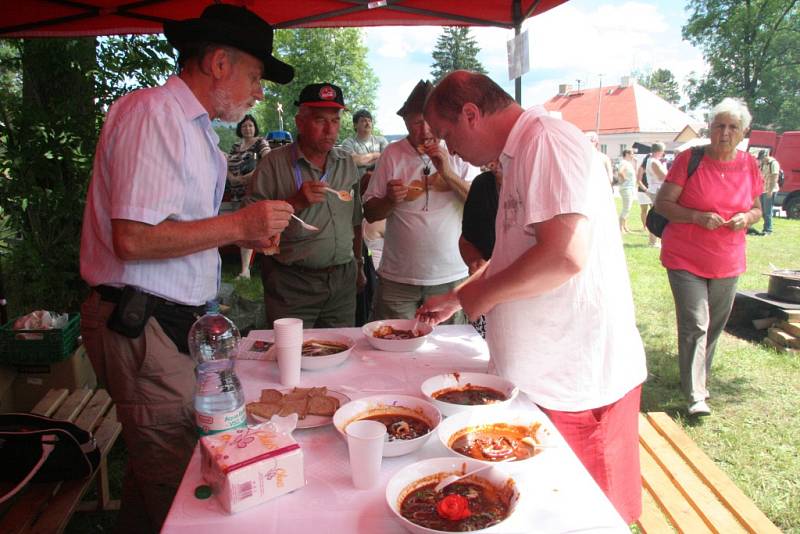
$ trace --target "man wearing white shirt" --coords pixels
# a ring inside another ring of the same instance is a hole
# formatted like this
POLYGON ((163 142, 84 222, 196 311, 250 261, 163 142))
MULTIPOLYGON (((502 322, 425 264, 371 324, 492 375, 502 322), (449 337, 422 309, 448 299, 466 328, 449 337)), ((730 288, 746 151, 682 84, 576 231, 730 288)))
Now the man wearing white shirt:
POLYGON ((471 319, 486 314, 490 363, 498 374, 514 381, 550 418, 627 523, 636 522, 641 512, 641 478, 638 462, 638 415, 641 386, 646 377, 645 354, 635 322, 633 302, 612 193, 606 182, 604 165, 582 133, 570 123, 549 116, 542 106, 524 111, 509 95, 485 75, 458 70, 441 81, 426 102, 425 116, 435 134, 447 141, 450 150, 477 166, 499 158, 504 175, 496 221, 496 240, 492 258, 466 282, 448 294, 429 299, 419 310, 420 317, 436 324, 461 307, 471 319))
MULTIPOLYGON (((409 136, 387 146, 380 158, 364 195, 364 215, 368 222, 386 219, 386 226, 381 263, 378 271, 379 279, 372 319, 413 318, 416 310, 428 297, 448 292, 467 276, 468 272, 458 249, 464 201, 469 190, 470 181, 478 171, 456 156, 449 154, 444 143, 433 135, 422 114, 425 99, 434 86, 429 82, 420 80, 398 113, 406 124, 409 136)), ((451 322, 464 323, 463 314, 459 314, 451 322)))
POLYGON ((128 452, 128 460, 117 532, 159 532, 196 442, 192 404, 195 361, 188 355, 187 330, 218 292, 220 268, 219 246, 234 243, 251 248, 267 248, 287 225, 293 208, 283 201, 264 201, 218 217, 226 176, 226 161, 210 123, 215 118, 237 123, 255 102, 263 98, 262 79, 288 84, 294 76, 292 67, 272 57, 272 27, 247 9, 217 3, 206 8, 198 19, 165 22, 165 36, 179 51, 180 72, 160 87, 140 90, 121 98, 110 108, 98 142, 84 216, 81 243, 81 275, 93 289, 81 309, 81 334, 96 373, 113 398, 128 452))

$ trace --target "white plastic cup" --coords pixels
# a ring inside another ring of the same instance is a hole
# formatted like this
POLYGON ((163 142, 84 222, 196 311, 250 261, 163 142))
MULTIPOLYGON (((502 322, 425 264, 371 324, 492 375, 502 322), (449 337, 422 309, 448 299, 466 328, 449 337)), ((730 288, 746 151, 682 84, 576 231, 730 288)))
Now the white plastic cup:
POLYGON ((274 326, 275 342, 276 347, 302 345, 303 339, 303 323, 302 319, 296 318, 282 318, 274 321, 273 326, 274 326))
POLYGON ((281 384, 285 386, 297 386, 300 382, 302 345, 299 344, 291 346, 276 346, 277 358, 281 384))
POLYGON ((384 443, 387 432, 386 426, 379 421, 367 420, 360 420, 350 423, 345 429, 348 445, 353 484, 358 489, 371 489, 379 482, 384 443))

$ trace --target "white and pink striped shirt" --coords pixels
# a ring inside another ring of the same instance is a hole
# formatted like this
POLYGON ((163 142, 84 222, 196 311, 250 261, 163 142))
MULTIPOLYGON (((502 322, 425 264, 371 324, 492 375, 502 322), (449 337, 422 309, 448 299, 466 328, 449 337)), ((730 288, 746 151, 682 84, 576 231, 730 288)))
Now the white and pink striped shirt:
POLYGON ((80 256, 81 276, 90 285, 134 286, 172 301, 184 304, 199 305, 214 297, 218 291, 220 260, 218 250, 214 248, 177 258, 153 260, 123 261, 114 254, 111 219, 124 219, 156 225, 165 220, 183 221, 204 219, 217 215, 224 190, 227 160, 217 146, 218 141, 207 112, 184 82, 174 75, 163 86, 136 91, 119 99, 109 110, 97 147, 84 215, 80 256))

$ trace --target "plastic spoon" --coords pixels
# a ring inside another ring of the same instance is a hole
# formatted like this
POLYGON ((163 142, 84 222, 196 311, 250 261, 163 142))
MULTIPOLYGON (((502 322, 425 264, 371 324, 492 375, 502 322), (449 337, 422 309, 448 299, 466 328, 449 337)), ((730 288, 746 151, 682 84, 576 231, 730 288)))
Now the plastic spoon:
POLYGON ((304 228, 311 231, 319 231, 319 228, 316 227, 307 223, 295 215, 291 213, 291 217, 297 220, 301 225, 304 228))
POLYGON ((447 486, 457 481, 462 479, 473 475, 478 472, 482 471, 489 468, 493 466, 492 464, 488 464, 462 475, 452 475, 448 476, 443 479, 435 486, 434 491, 436 492, 440 492, 447 486))
POLYGON ((352 201, 352 196, 349 192, 345 191, 340 191, 333 189, 329 187, 324 187, 324 190, 331 193, 336 195, 340 200, 347 202, 352 201))

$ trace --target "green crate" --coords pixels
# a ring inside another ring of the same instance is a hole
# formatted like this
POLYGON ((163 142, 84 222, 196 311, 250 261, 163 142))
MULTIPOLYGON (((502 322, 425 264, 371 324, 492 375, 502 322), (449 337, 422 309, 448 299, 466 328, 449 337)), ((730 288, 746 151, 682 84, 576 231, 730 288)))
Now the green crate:
POLYGON ((0 362, 12 364, 49 363, 63 361, 72 354, 76 347, 79 334, 80 314, 69 315, 68 324, 61 329, 14 331, 13 327, 14 320, 7 322, 0 330, 0 362), (33 334, 41 334, 41 339, 19 339, 15 336, 20 333, 33 334))

